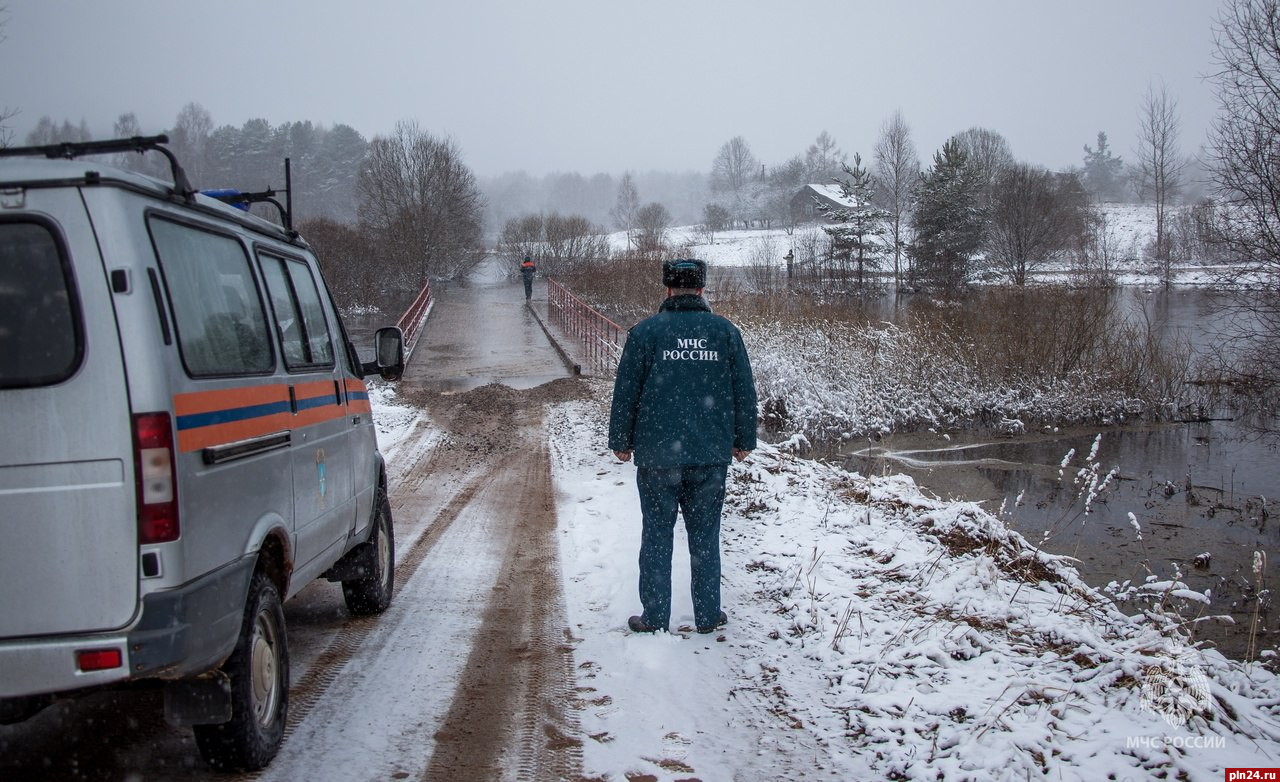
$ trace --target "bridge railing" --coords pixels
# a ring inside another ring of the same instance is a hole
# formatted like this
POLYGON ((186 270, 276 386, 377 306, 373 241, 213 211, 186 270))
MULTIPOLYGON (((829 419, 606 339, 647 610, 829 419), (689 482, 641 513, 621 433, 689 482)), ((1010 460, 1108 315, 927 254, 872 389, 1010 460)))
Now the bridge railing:
POLYGON ((423 288, 408 309, 401 317, 396 325, 400 328, 404 335, 405 345, 405 358, 407 362, 416 344, 432 302, 430 284, 428 280, 423 288))
POLYGON ((565 333, 578 341, 585 357, 595 370, 603 374, 615 373, 620 358, 626 330, 606 317, 574 295, 565 287, 553 279, 547 278, 549 313, 554 323, 565 333))

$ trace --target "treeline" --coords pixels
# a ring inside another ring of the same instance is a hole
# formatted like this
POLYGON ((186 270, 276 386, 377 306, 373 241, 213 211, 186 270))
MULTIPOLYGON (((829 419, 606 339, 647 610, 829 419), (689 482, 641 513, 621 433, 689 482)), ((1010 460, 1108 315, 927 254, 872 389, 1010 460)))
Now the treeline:
POLYGON ((705 172, 688 171, 679 173, 657 171, 629 172, 617 177, 607 172, 585 175, 573 172, 550 173, 539 177, 518 171, 480 179, 480 185, 487 198, 486 221, 487 232, 495 236, 509 220, 539 213, 571 214, 612 230, 618 230, 612 212, 620 191, 628 181, 650 201, 660 203, 667 209, 675 225, 687 225, 699 222, 707 197, 707 176, 705 172))
MULTIPOLYGON (((274 127, 264 119, 250 119, 241 126, 224 125, 215 127, 210 113, 198 104, 192 103, 184 107, 171 127, 160 131, 170 137, 171 145, 195 187, 202 189, 234 188, 244 191, 283 190, 285 185, 284 159, 289 158, 292 166, 295 220, 328 219, 343 222, 355 222, 359 203, 358 175, 369 145, 366 139, 350 126, 339 124, 327 127, 307 121, 289 122, 274 127)), ((97 139, 84 121, 74 124, 65 120, 59 123, 46 115, 24 139, 24 143, 31 146, 97 139)), ((160 177, 168 177, 167 167, 153 156, 121 155, 115 162, 125 168, 160 177)), ((113 125, 111 137, 146 135, 133 112, 122 113, 113 125)))

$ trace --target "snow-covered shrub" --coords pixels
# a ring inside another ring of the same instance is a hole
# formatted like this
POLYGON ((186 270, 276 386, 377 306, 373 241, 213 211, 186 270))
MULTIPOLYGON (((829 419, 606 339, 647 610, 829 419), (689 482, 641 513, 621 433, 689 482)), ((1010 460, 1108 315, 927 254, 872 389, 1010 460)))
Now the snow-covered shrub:
POLYGON ((856 437, 901 431, 972 426, 1011 428, 1015 419, 1023 425, 1077 422, 1115 423, 1147 410, 1144 401, 1107 387, 1105 373, 1083 366, 1063 376, 1044 375, 1007 381, 975 364, 972 349, 961 342, 936 339, 933 335, 888 324, 864 325, 825 321, 796 323, 750 322, 742 324, 756 379, 765 426, 784 436, 800 433, 815 441, 836 442, 856 437))

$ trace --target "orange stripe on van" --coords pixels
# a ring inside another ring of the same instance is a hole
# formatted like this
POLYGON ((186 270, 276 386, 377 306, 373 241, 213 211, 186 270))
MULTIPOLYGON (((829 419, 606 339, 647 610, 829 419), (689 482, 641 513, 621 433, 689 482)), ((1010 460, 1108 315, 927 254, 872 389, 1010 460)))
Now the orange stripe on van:
POLYGON ((371 413, 371 407, 366 384, 361 380, 348 378, 344 382, 344 389, 346 393, 349 410, 355 413, 371 413))
POLYGON ((248 386, 173 395, 173 405, 176 422, 178 448, 180 452, 188 452, 211 446, 247 439, 290 429, 293 424, 288 386, 280 384, 248 386))
POLYGON ((339 388, 332 379, 298 384, 293 387, 294 397, 291 405, 288 385, 281 384, 252 386, 179 394, 173 397, 179 452, 187 452, 326 422, 347 415, 347 408, 339 394, 339 388))
POLYGON ((282 402, 288 403, 289 398, 287 385, 279 384, 237 387, 226 389, 177 394, 173 398, 175 415, 179 416, 282 402))

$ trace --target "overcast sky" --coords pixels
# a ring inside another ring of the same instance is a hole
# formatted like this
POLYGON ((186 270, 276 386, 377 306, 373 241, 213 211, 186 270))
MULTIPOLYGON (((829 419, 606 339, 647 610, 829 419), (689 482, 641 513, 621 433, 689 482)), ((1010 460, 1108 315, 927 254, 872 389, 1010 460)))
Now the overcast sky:
POLYGON ((189 101, 205 107, 218 127, 261 117, 274 125, 297 120, 350 125, 368 138, 389 132, 398 120, 415 120, 425 131, 452 137, 475 173, 578 171, 585 174, 631 170, 707 171, 721 144, 741 134, 761 161, 772 166, 804 151, 821 130, 829 131, 843 151, 870 159, 880 126, 893 111, 901 109, 925 164, 947 137, 972 126, 988 127, 1007 137, 1017 158, 1057 168, 1080 164, 1084 146, 1105 130, 1116 153, 1132 161, 1141 99, 1149 84, 1163 82, 1178 101, 1184 152, 1197 151, 1217 107, 1205 77, 1212 70, 1213 26, 1223 2, 1209 0, 647 0, 7 0, 8 15, 0 50, 0 106, 22 111, 10 123, 20 141, 41 116, 87 122, 97 138, 108 136, 117 115, 133 110, 147 133, 166 129, 189 101))

